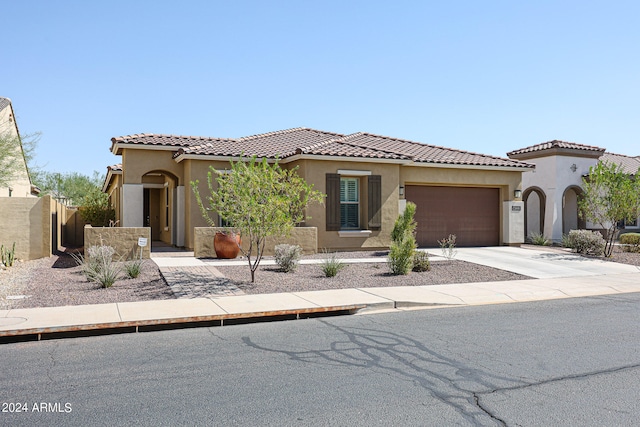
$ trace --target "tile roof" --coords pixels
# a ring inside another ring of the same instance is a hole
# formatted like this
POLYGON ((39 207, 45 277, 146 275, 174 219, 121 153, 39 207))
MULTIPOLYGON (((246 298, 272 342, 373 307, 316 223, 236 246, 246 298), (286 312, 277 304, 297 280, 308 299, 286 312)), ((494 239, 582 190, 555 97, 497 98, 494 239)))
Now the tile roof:
POLYGON ((123 144, 159 146, 175 148, 174 159, 184 155, 229 157, 242 155, 284 159, 296 155, 347 157, 367 159, 385 159, 423 163, 461 165, 530 168, 530 164, 514 160, 441 147, 405 140, 361 132, 347 135, 300 127, 234 139, 145 134, 141 134, 112 138, 112 147, 123 144))
POLYGON ((603 162, 608 162, 617 164, 621 166, 623 171, 628 174, 633 175, 637 174, 640 168, 640 156, 632 157, 629 156, 605 152, 603 156, 601 156, 599 160, 603 162))
POLYGON ((11 104, 11 100, 7 98, 1 97, 0 98, 0 111, 1 111, 11 104))
POLYGON ((107 167, 108 172, 109 171, 118 172, 122 172, 122 164, 120 163, 118 164, 112 165, 107 167))
POLYGON ((576 150, 580 150, 593 152, 596 154, 599 152, 604 153, 605 149, 599 147, 580 144, 576 143, 556 140, 546 142, 512 151, 506 154, 510 157, 530 153, 538 152, 546 150, 555 149, 576 150))
POLYGON ((345 137, 344 141, 363 147, 372 148, 378 150, 382 150, 400 155, 417 163, 490 166, 504 166, 528 168, 530 165, 519 161, 481 154, 431 145, 421 143, 412 141, 366 133, 357 133, 345 137))

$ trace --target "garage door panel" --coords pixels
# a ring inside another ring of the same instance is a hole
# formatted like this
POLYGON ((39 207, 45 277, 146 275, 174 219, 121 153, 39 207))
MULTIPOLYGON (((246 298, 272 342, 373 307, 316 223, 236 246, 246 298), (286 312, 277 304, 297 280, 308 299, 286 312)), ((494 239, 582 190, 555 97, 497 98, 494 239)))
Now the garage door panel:
POLYGON ((437 241, 451 234, 456 234, 458 246, 491 246, 499 244, 499 189, 491 188, 416 186, 406 186, 406 200, 414 202, 417 206, 415 218, 418 224, 416 236, 419 245, 423 247, 438 247, 437 241))

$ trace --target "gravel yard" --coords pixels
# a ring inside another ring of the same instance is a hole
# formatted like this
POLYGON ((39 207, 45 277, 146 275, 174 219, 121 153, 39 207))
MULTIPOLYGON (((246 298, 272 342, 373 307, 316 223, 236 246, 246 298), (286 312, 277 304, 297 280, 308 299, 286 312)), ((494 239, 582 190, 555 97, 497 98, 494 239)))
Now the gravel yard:
MULTIPOLYGON (((110 303, 175 298, 174 294, 166 283, 155 263, 149 259, 144 261, 141 275, 135 279, 120 279, 110 289, 103 289, 87 281, 71 256, 67 254, 60 254, 53 257, 17 263, 11 268, 0 270, 0 309, 110 303)), ((219 267, 220 271, 247 294, 367 287, 409 286, 525 279, 525 276, 461 261, 433 261, 431 271, 400 276, 390 275, 386 263, 349 264, 333 278, 325 278, 320 265, 300 265, 294 273, 282 273, 274 266, 262 266, 256 273, 256 283, 251 284, 248 266, 219 267)), ((640 254, 628 253, 616 250, 611 261, 640 266, 640 254)), ((385 257, 387 252, 353 252, 339 254, 339 258, 385 257)), ((304 258, 324 258, 323 253, 304 258)), ((439 255, 436 249, 432 254, 439 255)))

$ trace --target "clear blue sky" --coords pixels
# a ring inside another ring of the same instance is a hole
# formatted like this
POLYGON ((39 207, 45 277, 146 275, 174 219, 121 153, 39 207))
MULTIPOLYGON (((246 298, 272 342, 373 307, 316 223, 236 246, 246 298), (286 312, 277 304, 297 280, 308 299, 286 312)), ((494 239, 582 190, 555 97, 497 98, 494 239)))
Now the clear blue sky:
POLYGON ((188 1, 67 1, 1 0, 3 42, 0 52, 0 96, 11 97, 22 133, 42 131, 36 161, 50 171, 92 173, 120 160, 108 151, 111 137, 137 133, 155 133, 225 137, 238 137, 301 126, 348 134, 363 131, 504 157, 508 151, 554 139, 600 146, 621 154, 640 155, 640 2, 636 1, 372 1, 188 1))

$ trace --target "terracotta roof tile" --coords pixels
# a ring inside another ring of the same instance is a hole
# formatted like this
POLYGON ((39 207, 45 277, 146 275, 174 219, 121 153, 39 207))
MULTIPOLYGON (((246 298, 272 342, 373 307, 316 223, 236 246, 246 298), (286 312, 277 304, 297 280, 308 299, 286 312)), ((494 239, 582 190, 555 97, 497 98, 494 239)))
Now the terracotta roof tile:
POLYGON ((567 142, 558 140, 553 140, 546 142, 542 143, 512 151, 506 154, 510 157, 515 156, 522 154, 537 152, 541 151, 548 150, 555 148, 573 150, 580 150, 596 152, 604 152, 606 149, 598 147, 580 144, 571 142, 567 142))
POLYGON ((601 156, 599 160, 604 162, 608 162, 617 164, 621 166, 623 171, 628 174, 633 175, 637 174, 640 168, 640 156, 634 157, 606 152, 601 156))
POLYGON ((272 158, 285 158, 298 154, 375 159, 407 160, 422 163, 530 168, 531 165, 519 161, 436 146, 362 132, 346 135, 301 127, 233 139, 144 134, 138 134, 121 137, 112 138, 112 147, 119 144, 162 146, 176 149, 174 157, 186 155, 234 157, 242 155, 272 158))
POLYGON ((532 165, 518 161, 497 157, 431 145, 421 143, 412 141, 366 133, 358 133, 343 138, 344 141, 363 147, 371 148, 397 154, 410 159, 418 163, 451 164, 487 166, 499 166, 520 167, 527 168, 532 165))
POLYGON ((1 111, 10 105, 11 105, 11 100, 7 98, 1 97, 0 98, 0 111, 1 111))

